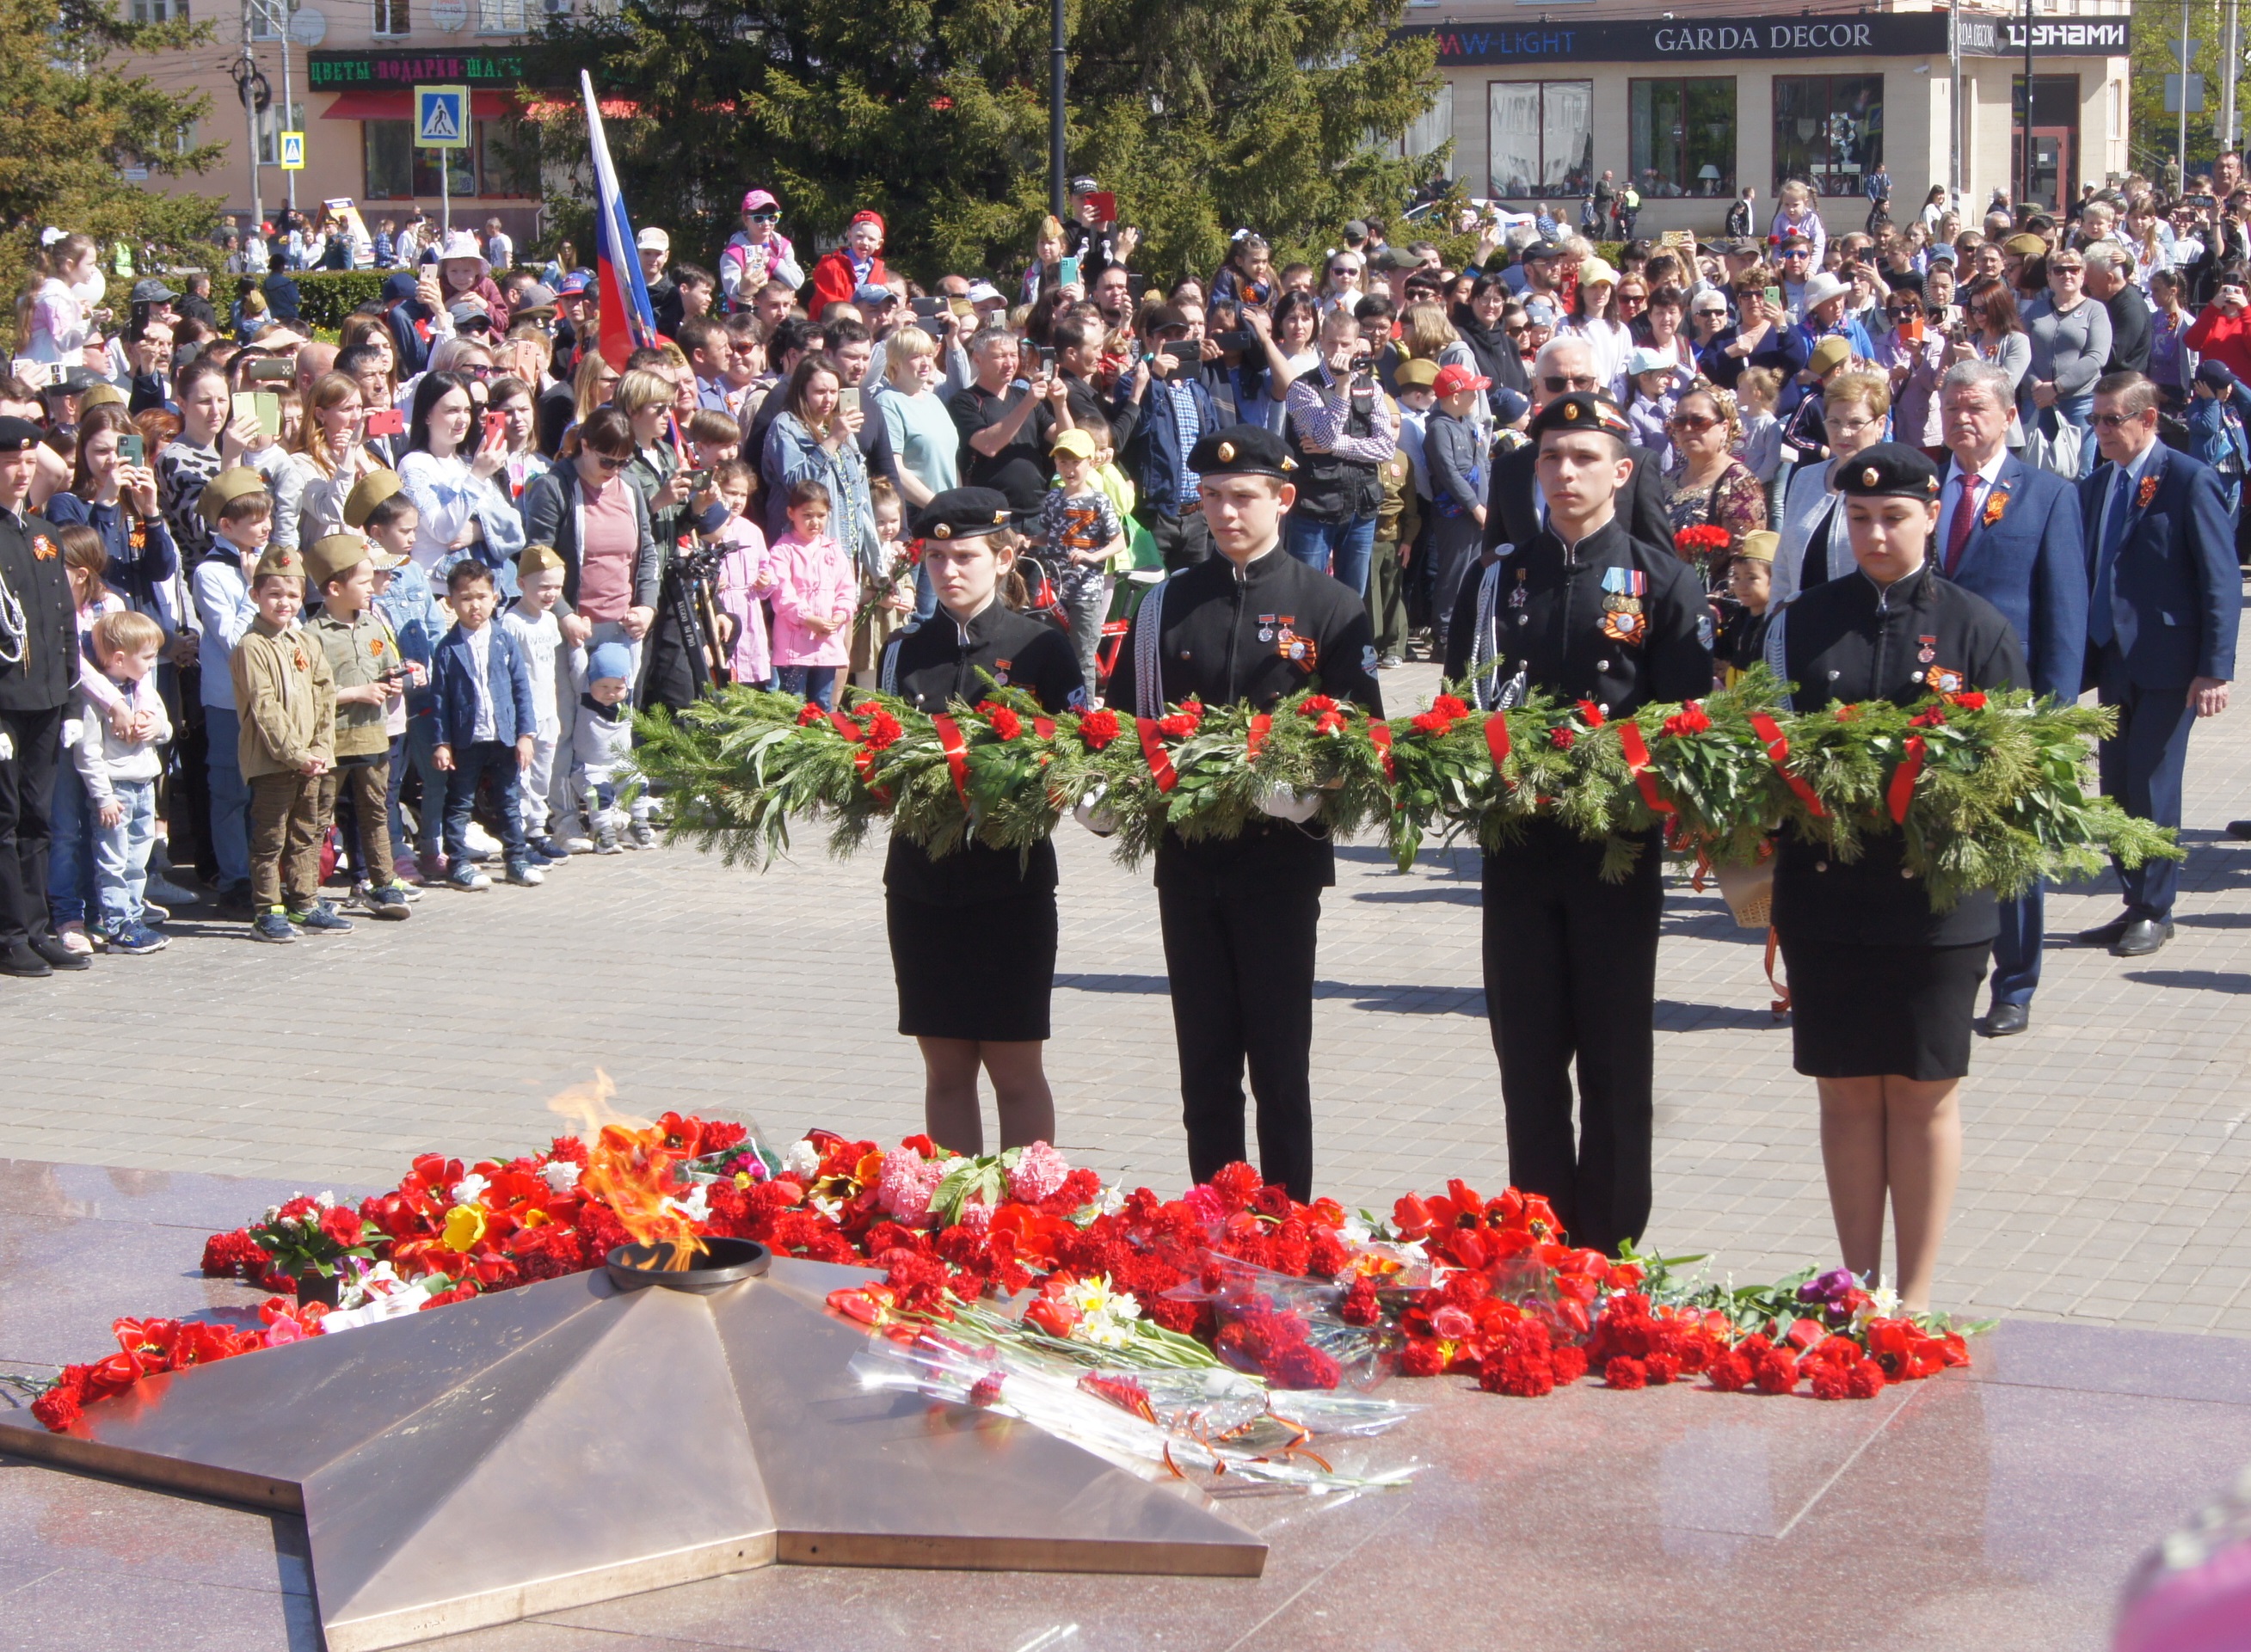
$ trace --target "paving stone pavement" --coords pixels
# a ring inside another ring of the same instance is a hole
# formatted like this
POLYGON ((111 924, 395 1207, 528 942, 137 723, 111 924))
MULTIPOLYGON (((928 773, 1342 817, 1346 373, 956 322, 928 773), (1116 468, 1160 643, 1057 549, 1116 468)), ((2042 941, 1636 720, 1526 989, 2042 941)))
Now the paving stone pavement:
MULTIPOLYGON (((239 926, 177 922, 170 950, 42 982, 0 982, 0 1156, 136 1168, 276 1175, 313 1186, 388 1183, 414 1151, 511 1152, 552 1133, 547 1098, 606 1069, 627 1109, 698 1110, 756 1120, 783 1139, 814 1123, 890 1140, 920 1127, 918 1061, 894 1026, 877 853, 838 864, 809 839, 795 859, 758 876, 682 848, 571 861, 539 889, 428 895, 411 922, 275 949, 251 944, 239 926)), ((2251 1108, 2242 1010, 2251 989, 2251 850, 2219 830, 2251 793, 2251 706, 2199 729, 2190 760, 2186 869, 2176 941, 2137 964, 2062 945, 2053 949, 2029 1036, 1978 1047, 1966 1095, 1968 1157, 1938 1292, 1941 1304, 1964 1310, 2251 1335, 2251 1108)), ((1317 1181, 1374 1209, 1456 1174, 1490 1192, 1506 1180, 1497 1071, 1481 1007, 1475 854, 1434 855, 1402 877, 1375 844, 1347 845, 1324 915, 1316 1013, 1317 1181)), ((1833 1255, 1810 1083, 1790 1072, 1788 1029, 1770 1016, 1758 934, 1735 929, 1718 897, 1674 882, 1667 898, 1658 1007, 1655 1245, 1750 1280, 1833 1255)), ((1064 1149, 1106 1174, 1173 1192, 1185 1180, 1164 970, 1149 875, 1116 867, 1099 842, 1068 826, 1060 839, 1064 916, 1050 1058, 1064 1149)), ((2052 937, 2106 919, 2116 906, 2108 886, 2051 895, 2052 937)), ((1412 666, 1388 678, 1394 711, 1434 690, 1434 673, 1412 666)))

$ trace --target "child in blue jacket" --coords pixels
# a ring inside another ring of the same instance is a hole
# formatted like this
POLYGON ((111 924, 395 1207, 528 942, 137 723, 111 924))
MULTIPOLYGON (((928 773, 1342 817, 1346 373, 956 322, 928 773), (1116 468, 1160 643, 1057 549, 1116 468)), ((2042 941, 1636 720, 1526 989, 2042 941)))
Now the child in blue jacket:
POLYGON ((532 862, 523 826, 518 775, 533 759, 537 720, 528 662, 509 630, 492 623, 498 602, 491 570, 472 559, 456 563, 448 575, 448 599, 457 620, 437 647, 433 673, 437 768, 447 776, 443 833, 449 887, 468 892, 489 888, 490 881, 469 859, 466 832, 480 782, 490 778, 509 883, 531 887, 544 882, 544 871, 532 862))

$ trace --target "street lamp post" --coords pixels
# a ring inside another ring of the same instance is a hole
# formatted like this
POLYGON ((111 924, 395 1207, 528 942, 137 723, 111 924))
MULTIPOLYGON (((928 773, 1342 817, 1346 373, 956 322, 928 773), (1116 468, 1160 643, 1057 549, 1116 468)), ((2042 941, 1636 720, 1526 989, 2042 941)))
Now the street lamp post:
POLYGON ((1067 74, 1065 0, 1051 0, 1049 211, 1061 222, 1066 215, 1066 156, 1067 131, 1065 101, 1067 74))

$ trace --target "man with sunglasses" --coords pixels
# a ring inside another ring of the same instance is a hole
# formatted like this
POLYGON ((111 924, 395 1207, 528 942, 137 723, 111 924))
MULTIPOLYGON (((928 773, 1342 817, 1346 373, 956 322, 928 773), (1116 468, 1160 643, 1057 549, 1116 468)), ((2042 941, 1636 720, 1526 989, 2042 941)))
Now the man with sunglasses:
MULTIPOLYGON (((1548 1197, 1574 1243, 1610 1252, 1642 1234, 1651 1206, 1654 978, 1664 888, 1659 833, 1646 833, 1624 879, 1603 876, 1604 848, 1549 820, 1534 820, 1520 840, 1483 856, 1483 965, 1487 1008, 1501 1075, 1512 1185, 1548 1197)), ((1622 413, 1607 398, 1579 389, 1550 396, 1529 427, 1547 523, 1465 579, 1449 632, 1446 678, 1468 681, 1481 709, 1500 708, 1537 691, 1594 708, 1585 721, 1628 717, 1645 702, 1695 699, 1711 687, 1714 619, 1695 570, 1673 553, 1668 537, 1645 541, 1620 516, 1627 487, 1640 471, 1622 413)), ((1568 351, 1560 374, 1576 376, 1568 351)))
MULTIPOLYGON (((1526 545, 1547 526, 1545 501, 1537 483, 1537 452, 1528 445, 1495 454, 1488 491, 1489 507, 1485 539, 1486 556, 1492 557, 1503 544, 1526 545)), ((1534 415, 1561 397, 1573 393, 1591 395, 1602 391, 1605 382, 1590 342, 1575 335, 1551 338, 1535 356, 1529 379, 1529 397, 1534 415)), ((1642 447, 1630 447, 1629 455, 1634 461, 1631 474, 1622 481, 1616 513, 1634 539, 1670 550, 1673 531, 1657 455, 1642 447)))

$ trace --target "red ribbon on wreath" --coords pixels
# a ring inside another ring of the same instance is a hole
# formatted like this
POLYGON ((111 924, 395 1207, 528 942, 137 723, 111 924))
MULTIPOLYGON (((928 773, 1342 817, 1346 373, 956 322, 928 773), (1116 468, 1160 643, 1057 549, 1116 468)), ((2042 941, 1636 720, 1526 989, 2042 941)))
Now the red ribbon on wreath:
POLYGON ((1927 750, 1926 743, 1921 736, 1909 736, 1904 743, 1905 757, 1894 773, 1887 789, 1887 798, 1889 813, 1895 825, 1903 826, 1911 804, 1915 786, 1924 764, 1927 750))
POLYGON ((1138 716, 1134 719, 1138 736, 1150 772, 1160 791, 1167 793, 1177 785, 1178 777, 1164 748, 1156 720, 1138 716))
POLYGON ((1770 761, 1790 787, 1807 806, 1811 813, 1818 818, 1825 818, 1825 810, 1810 786, 1784 765, 1789 751, 1789 743, 1774 720, 1763 712, 1752 715, 1749 720, 1756 733, 1764 744, 1770 761))
POLYGON ((1249 724, 1246 744, 1246 757, 1248 760, 1255 761, 1273 722, 1271 714, 1255 714, 1249 724))
POLYGON ((932 716, 932 725, 939 737, 942 750, 947 761, 957 793, 966 809, 971 806, 966 790, 967 771, 965 740, 957 722, 946 714, 937 714, 932 716))
POLYGON ((1369 722, 1370 738, 1380 754, 1386 779, 1388 785, 1396 785, 1396 771, 1393 756, 1392 732, 1388 723, 1375 719, 1369 722))
POLYGON ((1500 774, 1511 750, 1511 738, 1505 710, 1496 710, 1487 717, 1484 729, 1485 737, 1496 774, 1500 774))
POLYGON ((839 734, 855 747, 853 757, 855 771, 862 784, 877 800, 887 805, 891 801, 887 789, 871 785, 870 778, 874 765, 873 754, 865 744, 869 731, 842 711, 831 711, 828 715, 832 724, 839 734))
POLYGON ((1656 776, 1651 772, 1652 757, 1644 737, 1636 722, 1620 722, 1620 740, 1624 757, 1645 804, 1652 812, 1661 814, 1676 813, 1675 805, 1663 798, 1658 788, 1656 776))

